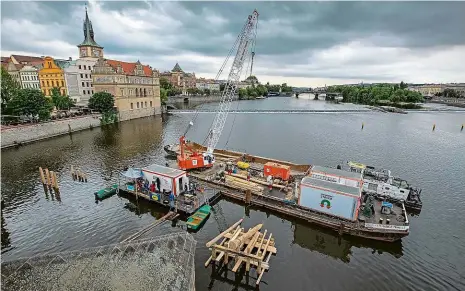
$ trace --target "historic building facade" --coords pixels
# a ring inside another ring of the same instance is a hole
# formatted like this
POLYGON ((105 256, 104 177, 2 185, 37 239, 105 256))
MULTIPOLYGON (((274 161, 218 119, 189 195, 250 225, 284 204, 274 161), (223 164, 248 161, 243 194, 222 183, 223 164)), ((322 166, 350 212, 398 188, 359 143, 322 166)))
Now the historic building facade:
POLYGON ((64 71, 55 61, 52 57, 48 56, 44 58, 43 64, 43 68, 39 70, 39 77, 40 85, 41 89, 45 96, 51 96, 51 88, 59 88, 61 95, 68 95, 67 89, 65 83, 65 78, 64 71))
POLYGON ((112 94, 115 98, 115 105, 117 108, 120 116, 120 120, 125 120, 153 115, 161 113, 160 91, 159 78, 159 72, 147 65, 143 65, 138 61, 135 63, 131 63, 101 58, 94 64, 92 76, 94 92, 107 92, 112 94))
POLYGON ((166 78, 172 86, 176 88, 181 90, 183 95, 187 95, 187 89, 192 88, 196 88, 196 78, 195 73, 187 73, 183 71, 178 63, 176 63, 176 64, 172 70, 161 73, 160 76, 166 78))
POLYGON ((38 75, 39 70, 37 67, 29 65, 25 65, 19 70, 19 74, 21 82, 21 87, 24 89, 28 89, 26 88, 33 89, 40 89, 39 74, 38 75))
POLYGON ((212 79, 199 78, 196 82, 196 88, 203 90, 208 89, 212 91, 220 91, 220 83, 212 79))

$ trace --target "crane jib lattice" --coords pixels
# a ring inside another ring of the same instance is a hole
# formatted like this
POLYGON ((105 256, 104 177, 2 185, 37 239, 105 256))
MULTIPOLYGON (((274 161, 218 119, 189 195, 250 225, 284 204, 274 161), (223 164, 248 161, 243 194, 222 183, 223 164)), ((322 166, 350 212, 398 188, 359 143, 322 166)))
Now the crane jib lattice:
POLYGON ((240 77, 250 44, 252 43, 253 31, 258 20, 258 14, 257 10, 255 10, 249 17, 240 36, 240 39, 237 51, 229 74, 228 79, 221 97, 221 101, 210 132, 207 147, 207 153, 211 155, 218 142, 225 124, 231 104, 233 97, 235 96, 240 77))

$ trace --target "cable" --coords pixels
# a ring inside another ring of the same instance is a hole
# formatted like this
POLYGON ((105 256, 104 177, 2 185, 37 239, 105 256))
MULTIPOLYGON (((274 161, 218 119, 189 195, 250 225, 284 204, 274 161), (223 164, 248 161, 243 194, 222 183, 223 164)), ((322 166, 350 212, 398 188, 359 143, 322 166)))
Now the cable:
MULTIPOLYGON (((232 54, 235 50, 240 40, 241 36, 246 28, 247 22, 246 23, 243 27, 240 33, 237 37, 233 45, 229 51, 227 56, 222 65, 215 78, 215 83, 219 79, 230 58, 232 54)), ((197 107, 193 118, 192 121, 195 125, 196 118, 197 119, 200 112, 200 111, 206 103, 202 103, 201 105, 197 107)), ((209 128, 209 132, 213 124, 213 121, 209 128)), ((207 132, 207 138, 209 134, 207 132)), ((202 144, 206 143, 204 141, 202 144)))
MULTIPOLYGON (((241 31, 236 40, 236 42, 230 52, 234 51, 235 49, 236 44, 240 44, 241 41, 245 33, 249 23, 249 17, 245 22, 245 23, 241 31)), ((201 144, 205 145, 206 142, 211 133, 214 123, 216 118, 213 118, 213 119, 210 126, 203 143, 201 144)), ((226 60, 224 64, 223 62, 223 66, 217 76, 218 77, 221 73, 224 68, 226 62, 226 60)), ((222 94, 222 97, 225 98, 223 95, 227 93, 226 87, 222 94)), ((220 105, 221 107, 221 103, 220 101, 220 105)), ((229 83, 230 82, 226 83, 229 84, 229 83)), ((229 60, 229 55, 228 58, 229 60)))

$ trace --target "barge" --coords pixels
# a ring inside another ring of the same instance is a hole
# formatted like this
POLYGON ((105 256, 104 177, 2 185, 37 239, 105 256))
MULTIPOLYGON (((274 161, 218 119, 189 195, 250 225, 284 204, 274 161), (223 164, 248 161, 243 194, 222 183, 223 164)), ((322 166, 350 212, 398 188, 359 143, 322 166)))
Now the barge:
POLYGON ((204 205, 208 205, 215 200, 218 193, 214 191, 206 191, 196 183, 189 180, 186 172, 181 170, 154 164, 140 169, 130 168, 121 173, 117 191, 125 193, 135 197, 144 199, 175 211, 185 216, 191 216, 204 205))
MULTIPOLYGON (((382 198, 363 191, 364 180, 362 174, 354 172, 316 166, 294 164, 294 163, 261 157, 233 151, 215 149, 213 153, 216 159, 216 163, 212 167, 190 171, 188 176, 208 187, 216 189, 226 196, 232 199, 249 203, 322 226, 342 234, 389 242, 396 241, 409 234, 409 222, 407 212, 402 201, 390 202, 382 198), (283 174, 278 177, 267 174, 266 165, 278 165, 280 171, 289 171, 290 176, 283 174), (244 163, 250 164, 246 170, 241 170, 238 163, 244 168, 244 163), (230 170, 231 165, 235 171, 230 170)), ((190 143, 189 147, 199 151, 206 151, 205 147, 195 143, 190 143)), ((177 154, 179 147, 171 144, 168 148, 172 155, 177 154)))
POLYGON ((359 163, 352 162, 348 162, 349 169, 352 172, 362 173, 364 181, 363 188, 363 192, 366 194, 374 195, 381 199, 385 199, 391 202, 403 202, 408 211, 420 212, 422 208, 421 193, 422 190, 418 188, 410 186, 408 182, 405 180, 391 175, 391 171, 386 169, 381 169, 359 163))

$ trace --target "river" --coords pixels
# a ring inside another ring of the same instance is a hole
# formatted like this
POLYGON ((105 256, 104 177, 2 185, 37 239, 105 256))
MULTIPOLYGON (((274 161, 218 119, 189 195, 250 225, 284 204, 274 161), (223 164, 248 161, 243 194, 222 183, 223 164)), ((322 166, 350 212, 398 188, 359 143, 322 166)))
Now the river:
MULTIPOLYGON (((261 222, 276 239, 277 255, 270 259, 271 270, 262 277, 261 290, 465 290, 465 225, 463 221, 465 214, 465 132, 460 131, 461 124, 465 123, 465 112, 388 114, 373 112, 358 113, 280 114, 233 114, 229 116, 218 147, 239 150, 254 154, 302 163, 332 166, 351 160, 388 168, 395 174, 422 188, 423 210, 419 216, 410 217, 410 235, 397 243, 381 243, 347 237, 339 238, 335 233, 257 209, 246 209, 242 206, 226 200, 219 201, 227 223, 231 224, 246 215, 244 226, 249 227, 261 222)), ((44 253, 81 249, 120 241, 163 215, 161 210, 145 202, 138 213, 124 208, 127 199, 115 196, 96 204, 93 195, 95 191, 117 181, 117 172, 125 166, 143 166, 153 163, 165 163, 163 145, 175 142, 184 131, 192 114, 178 114, 166 118, 150 117, 80 132, 2 151, 1 186, 5 207, 2 211, 2 261, 44 253), (39 166, 58 172, 61 196, 57 197, 44 193, 37 170, 39 166), (80 167, 89 177, 88 183, 73 182, 69 172, 72 165, 80 167)), ((217 221, 211 216, 202 229, 193 236, 198 240, 196 252, 196 290, 245 290, 245 279, 235 278, 231 271, 228 275, 212 274, 211 268, 204 268, 203 264, 210 254, 204 243, 219 233, 217 221)), ((355 109, 364 107, 356 105, 337 105, 319 101, 290 98, 269 98, 264 100, 234 102, 230 109, 355 109)), ((214 115, 200 113, 187 137, 192 140, 203 142, 214 115)), ((213 109, 217 104, 205 104, 202 108, 213 109)))

